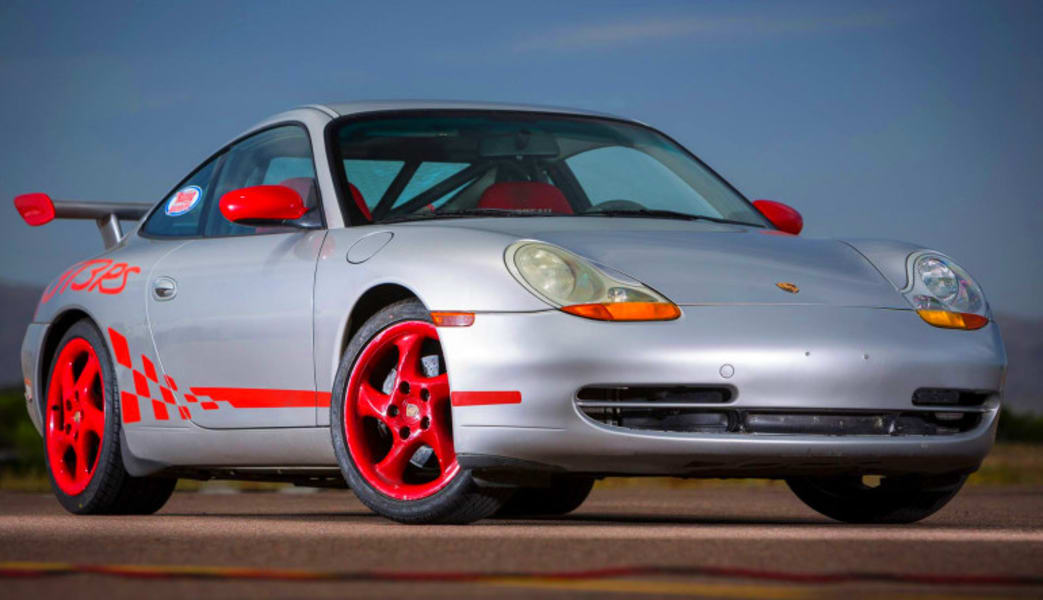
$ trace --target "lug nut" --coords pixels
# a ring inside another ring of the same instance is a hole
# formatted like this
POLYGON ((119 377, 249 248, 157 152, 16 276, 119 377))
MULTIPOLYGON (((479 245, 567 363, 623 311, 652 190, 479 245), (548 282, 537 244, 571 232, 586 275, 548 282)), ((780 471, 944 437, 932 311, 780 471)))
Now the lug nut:
POLYGON ((402 394, 409 394, 410 390, 410 386, 408 382, 404 381, 400 383, 399 389, 402 394))
POLYGON ((402 427, 399 432, 400 437, 404 440, 409 438, 410 432, 410 431, 408 427, 402 427))

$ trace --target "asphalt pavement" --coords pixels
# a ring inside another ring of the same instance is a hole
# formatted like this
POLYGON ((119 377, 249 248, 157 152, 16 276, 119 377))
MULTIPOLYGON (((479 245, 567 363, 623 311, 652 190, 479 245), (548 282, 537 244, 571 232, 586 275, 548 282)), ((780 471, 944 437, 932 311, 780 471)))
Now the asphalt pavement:
POLYGON ((0 492, 0 598, 163 598, 210 597, 258 598, 303 597, 384 598, 409 596, 426 598, 633 597, 793 598, 926 597, 1043 597, 1043 487, 970 487, 938 514, 918 524, 897 526, 853 526, 831 522, 803 506, 784 486, 724 485, 679 489, 656 485, 600 486, 575 514, 555 519, 490 519, 468 526, 404 526, 387 521, 366 510, 347 490, 310 493, 177 493, 160 513, 146 517, 80 517, 66 514, 50 495, 0 492))

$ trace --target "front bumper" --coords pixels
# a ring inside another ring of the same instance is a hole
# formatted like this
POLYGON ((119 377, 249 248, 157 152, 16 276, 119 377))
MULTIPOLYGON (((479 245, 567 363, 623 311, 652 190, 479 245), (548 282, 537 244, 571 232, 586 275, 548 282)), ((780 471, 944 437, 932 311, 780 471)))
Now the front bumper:
POLYGON ((523 465, 604 475, 767 476, 853 472, 884 474, 971 471, 979 466, 994 438, 1006 358, 997 327, 993 323, 978 331, 944 330, 927 325, 912 310, 795 306, 687 306, 678 321, 647 323, 608 323, 588 320, 557 312, 479 314, 473 327, 440 329, 453 391, 521 391, 521 404, 453 407, 454 445, 466 466, 523 465), (973 429, 948 435, 812 435, 728 433, 677 433, 626 429, 600 424, 580 412, 574 400, 578 389, 595 384, 632 385, 726 385, 735 389, 729 408, 823 412, 925 410, 912 404, 913 392, 920 388, 948 388, 994 392, 979 408, 981 419, 973 429))

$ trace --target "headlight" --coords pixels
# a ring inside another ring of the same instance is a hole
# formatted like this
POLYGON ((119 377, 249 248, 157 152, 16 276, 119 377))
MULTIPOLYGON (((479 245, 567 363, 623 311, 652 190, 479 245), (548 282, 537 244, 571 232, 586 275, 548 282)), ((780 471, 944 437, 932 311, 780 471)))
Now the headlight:
POLYGON ((543 300, 563 311, 583 317, 601 320, 632 321, 677 319, 680 315, 680 309, 666 298, 639 282, 627 281, 610 275, 582 258, 563 249, 545 243, 522 241, 507 247, 505 258, 508 269, 524 287, 543 300))
POLYGON ((947 257, 930 253, 915 254, 911 261, 910 284, 904 293, 917 312, 926 322, 939 327, 974 330, 983 327, 989 322, 988 306, 980 286, 960 267, 947 257))

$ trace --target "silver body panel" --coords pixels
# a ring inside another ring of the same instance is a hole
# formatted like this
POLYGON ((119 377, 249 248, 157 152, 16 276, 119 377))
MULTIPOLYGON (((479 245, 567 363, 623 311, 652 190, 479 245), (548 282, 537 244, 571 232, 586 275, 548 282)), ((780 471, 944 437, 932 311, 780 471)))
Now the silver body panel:
MULTIPOLYGON (((48 344, 56 343, 53 324, 73 314, 91 317, 108 340, 110 328, 126 341, 130 365, 120 364, 120 348, 110 346, 120 390, 136 397, 141 419, 124 424, 129 454, 142 460, 133 467, 139 475, 168 466, 333 466, 328 427, 332 387, 358 300, 377 286, 405 287, 430 309, 477 312, 473 327, 440 329, 452 390, 519 390, 521 404, 453 407, 454 447, 463 456, 491 456, 586 473, 703 475, 784 474, 789 470, 855 464, 887 471, 937 471, 975 468, 991 446, 1007 358, 995 324, 976 331, 942 330, 923 323, 899 292, 905 286, 907 258, 922 247, 897 242, 816 240, 772 234, 752 227, 652 219, 549 217, 463 219, 345 227, 328 162, 323 130, 336 116, 388 110, 453 108, 545 111, 595 115, 566 109, 477 103, 373 102, 306 107, 274 116, 245 133, 287 121, 303 123, 311 136, 319 189, 328 229, 219 239, 152 240, 134 231, 97 259, 135 266, 118 294, 68 288, 41 303, 24 339, 22 361, 32 419, 40 429, 48 344), (732 385, 737 392, 729 407, 812 410, 912 410, 911 397, 916 388, 936 386, 996 392, 980 410, 985 417, 974 430, 950 436, 818 436, 641 432, 602 425, 581 414, 574 401, 578 389, 589 384, 732 385), (600 323, 558 312, 520 286, 504 265, 504 248, 519 240, 538 240, 558 245, 651 286, 682 306, 678 321, 651 323, 600 323), (264 390, 272 405, 228 395, 223 389, 264 390), (152 291, 161 277, 176 281, 175 297, 159 300, 152 291), (776 282, 793 282, 801 288, 796 296, 779 291, 776 282), (735 375, 722 377, 723 365, 730 365, 735 375)), ((72 280, 87 281, 89 270, 72 280)))

